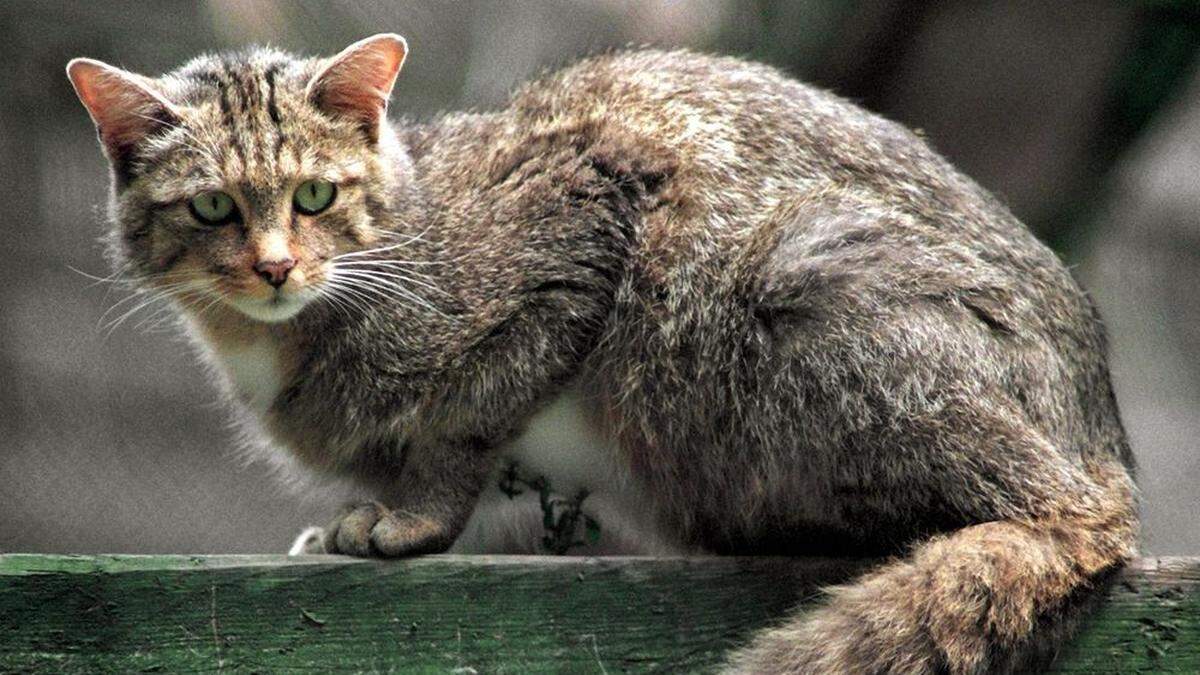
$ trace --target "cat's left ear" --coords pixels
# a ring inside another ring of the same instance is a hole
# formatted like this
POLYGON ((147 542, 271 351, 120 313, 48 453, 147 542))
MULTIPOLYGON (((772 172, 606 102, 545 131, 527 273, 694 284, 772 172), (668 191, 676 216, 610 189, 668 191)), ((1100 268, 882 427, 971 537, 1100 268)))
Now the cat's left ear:
POLYGON ((385 117, 388 101, 397 76, 407 54, 407 43, 401 36, 388 33, 373 36, 352 44, 330 60, 328 64, 309 81, 306 92, 310 101, 327 114, 352 118, 360 123, 373 141, 378 140, 379 126, 385 117))
POLYGON ((108 157, 118 169, 126 162, 135 148, 150 135, 163 128, 178 125, 180 119, 178 110, 152 87, 151 80, 93 59, 78 58, 70 61, 67 67, 67 74, 79 98, 93 120, 108 157))

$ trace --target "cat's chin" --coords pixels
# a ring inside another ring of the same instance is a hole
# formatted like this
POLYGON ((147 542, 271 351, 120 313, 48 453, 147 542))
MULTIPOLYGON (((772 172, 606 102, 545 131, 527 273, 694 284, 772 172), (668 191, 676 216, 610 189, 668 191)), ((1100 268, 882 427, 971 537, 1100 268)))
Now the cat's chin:
POLYGON ((309 298, 298 295, 278 295, 269 299, 233 298, 228 301, 230 305, 244 315, 253 320, 266 323, 278 323, 286 321, 296 316, 308 303, 309 298))

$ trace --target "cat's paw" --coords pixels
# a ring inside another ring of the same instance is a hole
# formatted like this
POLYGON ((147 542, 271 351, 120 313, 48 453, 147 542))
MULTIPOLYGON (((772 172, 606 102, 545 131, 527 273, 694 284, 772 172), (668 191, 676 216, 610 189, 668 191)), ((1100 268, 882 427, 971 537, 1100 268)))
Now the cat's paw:
POLYGON ((324 529, 319 527, 311 526, 304 529, 293 541, 288 551, 288 556, 293 556, 313 554, 321 554, 326 553, 323 542, 324 534, 324 529))
POLYGON ((415 514, 392 510, 377 502, 369 502, 349 506, 324 530, 322 543, 325 552, 365 557, 398 557, 445 550, 450 543, 446 535, 446 528, 432 519, 415 514))

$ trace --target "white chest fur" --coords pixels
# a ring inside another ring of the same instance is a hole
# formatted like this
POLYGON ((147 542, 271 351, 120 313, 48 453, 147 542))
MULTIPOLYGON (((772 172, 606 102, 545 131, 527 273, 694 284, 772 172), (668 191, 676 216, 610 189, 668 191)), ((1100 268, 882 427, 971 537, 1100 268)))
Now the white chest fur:
POLYGON ((555 491, 566 494, 585 489, 594 494, 618 491, 629 478, 618 462, 618 450, 614 440, 603 435, 587 418, 586 400, 573 388, 562 394, 531 419, 523 434, 513 441, 504 451, 505 459, 516 462, 522 474, 540 475, 547 478, 555 491))
MULTIPOLYGON (((576 548, 570 553, 593 554, 659 554, 679 552, 680 548, 656 529, 653 504, 622 463, 616 441, 590 423, 587 413, 588 401, 576 390, 570 388, 532 418, 523 434, 504 448, 499 471, 514 463, 518 474, 525 479, 544 478, 556 496, 569 499, 585 489, 589 495, 582 502, 582 511, 596 519, 601 527, 599 544, 576 548)), ((459 552, 488 553, 540 553, 544 534, 542 506, 536 492, 523 485, 524 493, 514 498, 499 488, 500 478, 498 473, 486 489, 465 531, 452 550, 459 552)))
POLYGON ((277 346, 266 337, 251 341, 228 345, 213 345, 211 349, 215 362, 225 377, 231 392, 250 409, 257 413, 265 412, 277 396, 283 384, 277 346))

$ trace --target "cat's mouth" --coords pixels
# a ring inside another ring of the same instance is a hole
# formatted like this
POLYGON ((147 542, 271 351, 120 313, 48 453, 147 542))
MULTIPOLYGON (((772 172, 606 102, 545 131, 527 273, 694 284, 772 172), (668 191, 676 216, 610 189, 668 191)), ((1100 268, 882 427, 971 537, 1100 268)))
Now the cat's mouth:
POLYGON ((236 309, 252 319, 263 322, 273 323, 285 321, 292 318, 302 310, 312 298, 312 294, 303 291, 289 292, 282 289, 274 289, 270 294, 263 297, 242 296, 230 298, 229 302, 236 309))

